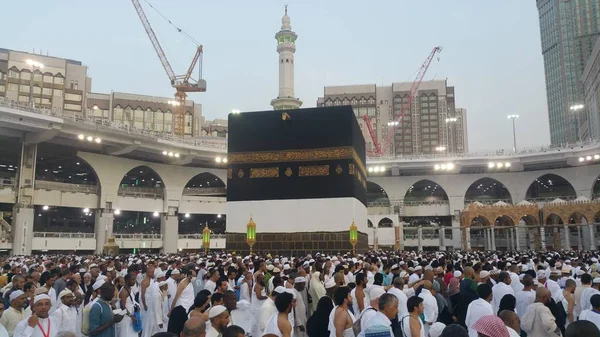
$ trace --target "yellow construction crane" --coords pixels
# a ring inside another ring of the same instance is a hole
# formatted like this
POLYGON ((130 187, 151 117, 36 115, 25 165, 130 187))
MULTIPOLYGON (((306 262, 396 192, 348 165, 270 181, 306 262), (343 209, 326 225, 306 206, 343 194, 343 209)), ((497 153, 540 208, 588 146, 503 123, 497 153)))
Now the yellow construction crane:
MULTIPOLYGON (((184 75, 176 75, 171 66, 152 28, 140 3, 139 0, 131 0, 148 36, 170 80, 171 86, 176 89, 174 109, 174 127, 173 131, 175 135, 183 136, 185 128, 185 106, 187 93, 192 92, 206 92, 206 81, 202 79, 202 64, 201 59, 203 52, 203 47, 195 40, 181 29, 175 26, 177 30, 197 45, 196 51, 191 63, 187 71, 184 75), (196 80, 191 77, 194 69, 200 60, 199 71, 199 78, 196 80)), ((171 21, 165 18, 172 25, 171 21)))

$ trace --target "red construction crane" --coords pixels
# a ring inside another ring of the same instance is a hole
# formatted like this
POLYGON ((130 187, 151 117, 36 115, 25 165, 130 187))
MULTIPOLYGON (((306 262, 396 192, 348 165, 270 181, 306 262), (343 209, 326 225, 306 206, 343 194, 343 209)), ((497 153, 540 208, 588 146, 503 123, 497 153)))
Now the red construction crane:
POLYGON ((434 48, 419 69, 416 77, 411 87, 410 94, 402 106, 396 121, 391 122, 392 132, 388 132, 387 136, 382 145, 377 140, 377 136, 374 131, 371 123, 371 119, 367 114, 362 117, 367 126, 369 133, 374 145, 374 150, 367 152, 371 156, 381 156, 387 152, 393 137, 396 133, 398 126, 401 126, 405 111, 411 107, 413 98, 416 94, 420 85, 434 57, 442 51, 442 47, 440 46, 434 48))
MULTIPOLYGON (((176 89, 174 108, 174 125, 173 134, 183 137, 185 128, 185 106, 187 93, 192 92, 206 92, 206 81, 202 79, 202 64, 200 60, 199 75, 198 81, 192 78, 192 73, 202 56, 203 52, 203 47, 189 35, 179 28, 175 26, 179 32, 196 44, 196 51, 191 63, 187 71, 184 75, 176 75, 171 66, 152 28, 140 3, 139 0, 131 0, 150 40, 161 62, 161 63, 169 78, 171 86, 176 89)), ((171 25, 173 24, 167 19, 171 25)))

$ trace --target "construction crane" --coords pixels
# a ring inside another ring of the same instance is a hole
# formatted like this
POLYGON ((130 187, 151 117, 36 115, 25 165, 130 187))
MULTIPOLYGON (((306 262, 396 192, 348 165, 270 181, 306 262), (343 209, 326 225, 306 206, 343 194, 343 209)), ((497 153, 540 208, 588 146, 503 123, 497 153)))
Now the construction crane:
POLYGON ((387 152, 392 140, 392 138, 396 133, 398 127, 402 125, 402 122, 405 111, 411 107, 413 98, 416 94, 421 83, 434 57, 442 51, 442 47, 437 45, 431 52, 418 71, 415 80, 412 84, 409 96, 402 106, 396 121, 391 122, 390 126, 393 126, 392 132, 388 132, 387 136, 383 144, 379 143, 371 122, 371 118, 367 114, 362 117, 367 126, 369 133, 374 145, 374 149, 368 152, 369 155, 377 157, 381 156, 387 152))
MULTIPOLYGON (((159 59, 170 80, 171 86, 176 89, 174 105, 174 125, 173 134, 183 137, 185 128, 185 113, 187 93, 194 92, 206 92, 206 81, 202 79, 202 65, 201 58, 203 54, 203 46, 198 43, 181 29, 175 26, 177 30, 197 45, 196 51, 191 63, 187 71, 184 75, 176 75, 171 66, 153 30, 141 5, 139 0, 131 0, 159 59), (192 78, 192 73, 199 62, 200 59, 199 72, 199 76, 197 80, 192 78)), ((165 18, 172 25, 171 21, 165 18)))

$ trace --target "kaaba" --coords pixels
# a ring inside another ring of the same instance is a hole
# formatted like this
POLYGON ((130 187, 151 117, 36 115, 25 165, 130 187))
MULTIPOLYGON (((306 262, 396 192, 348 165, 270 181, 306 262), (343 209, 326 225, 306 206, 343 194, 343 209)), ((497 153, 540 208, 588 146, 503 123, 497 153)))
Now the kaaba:
MULTIPOLYGON (((348 106, 250 112, 229 115, 227 206, 227 249, 240 251, 249 248, 245 243, 247 225, 251 218, 256 224, 256 243, 253 250, 264 252, 292 252, 339 251, 351 249, 348 232, 353 221, 359 230, 366 233, 367 227, 365 149, 365 142, 352 108, 348 106)), ((367 247, 365 234, 359 236, 358 249, 367 247)))

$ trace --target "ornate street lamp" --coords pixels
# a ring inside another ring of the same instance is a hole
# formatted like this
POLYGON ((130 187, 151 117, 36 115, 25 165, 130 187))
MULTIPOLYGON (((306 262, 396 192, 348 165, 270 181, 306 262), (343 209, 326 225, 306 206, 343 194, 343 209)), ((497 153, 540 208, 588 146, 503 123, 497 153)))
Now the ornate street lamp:
POLYGON ((253 220, 251 216, 250 219, 247 225, 246 242, 250 247, 250 254, 252 254, 253 245, 256 243, 256 224, 253 220))
POLYGON ((357 227, 354 222, 354 219, 349 229, 349 236, 350 242, 352 246, 353 255, 355 255, 355 247, 358 241, 358 232, 357 227))
POLYGON ((210 235, 211 233, 207 223, 202 233, 203 245, 203 246, 205 250, 205 255, 208 251, 210 246, 210 235))

